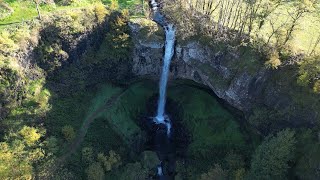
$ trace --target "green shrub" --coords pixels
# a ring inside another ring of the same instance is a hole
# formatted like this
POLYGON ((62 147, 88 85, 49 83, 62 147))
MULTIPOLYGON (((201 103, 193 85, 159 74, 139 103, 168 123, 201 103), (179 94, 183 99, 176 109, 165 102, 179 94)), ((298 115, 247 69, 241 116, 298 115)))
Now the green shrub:
POLYGON ((36 142, 40 139, 41 135, 36 128, 32 127, 25 126, 19 131, 20 135, 22 135, 25 141, 28 145, 34 145, 35 143, 36 142))
POLYGON ((93 151, 91 147, 84 147, 82 150, 82 159, 83 163, 88 164, 92 163, 94 161, 93 152, 93 151))
POLYGON ((18 45, 15 44, 14 40, 13 40, 11 35, 9 31, 3 30, 0 34, 0 52, 5 53, 3 54, 8 54, 17 50, 18 49, 18 45))
POLYGON ((31 37, 31 27, 27 25, 23 25, 21 26, 13 33, 13 37, 12 37, 16 44, 22 49, 25 49, 30 45, 28 44, 31 37))
POLYGON ((249 175, 249 179, 285 179, 287 172, 289 168, 288 162, 293 159, 295 148, 295 139, 294 134, 295 136, 295 132, 287 129, 280 132, 275 135, 277 136, 268 136, 260 146, 256 150, 251 161, 251 167, 249 175))
POLYGON ((111 2, 110 9, 114 11, 114 10, 118 10, 119 8, 118 0, 111 0, 111 2))
POLYGON ((93 162, 93 163, 89 165, 89 166, 86 170, 87 178, 90 180, 104 180, 105 178, 105 174, 103 169, 100 163, 98 162, 93 162))
POLYGON ((0 142, 0 179, 32 179, 32 166, 29 161, 25 156, 27 154, 21 142, 17 141, 14 147, 10 146, 8 143, 4 142, 0 142))
POLYGON ((244 168, 239 168, 241 169, 236 170, 234 174, 234 179, 237 180, 244 180, 245 179, 246 171, 244 168))
POLYGON ((71 5, 71 4, 76 2, 80 0, 57 0, 56 2, 61 5, 68 6, 66 5, 71 5))
POLYGON ((95 13, 98 21, 98 23, 102 23, 105 19, 106 15, 109 15, 110 13, 105 7, 102 3, 99 3, 95 5, 94 10, 95 13))
POLYGON ((109 57, 115 60, 119 60, 128 59, 130 56, 132 45, 131 39, 129 34, 130 30, 128 26, 128 17, 127 17, 122 14, 120 14, 114 13, 110 19, 109 23, 111 28, 109 32, 106 35, 106 44, 108 45, 108 49, 107 53, 109 57))
POLYGON ((320 177, 319 167, 320 163, 320 143, 318 142, 313 142, 313 144, 311 144, 303 142, 303 145, 308 147, 309 148, 302 152, 304 153, 300 159, 298 159, 295 169, 295 173, 299 178, 300 179, 306 179, 310 180, 315 179, 319 179, 320 177))
POLYGON ((67 125, 62 128, 62 133, 64 137, 67 141, 70 141, 74 139, 75 137, 75 132, 73 127, 69 125, 67 125))
POLYGON ((147 179, 148 175, 147 177, 148 170, 144 169, 141 164, 142 163, 137 162, 135 163, 131 163, 125 164, 127 165, 123 167, 118 175, 120 176, 116 179, 123 179, 123 180, 127 179, 138 180, 147 179))
POLYGON ((316 80, 318 81, 315 81, 313 88, 313 91, 317 93, 320 93, 320 80, 316 80))
POLYGON ((267 68, 278 69, 278 68, 281 64, 281 59, 280 61, 279 55, 277 51, 273 51, 269 56, 269 58, 268 56, 269 60, 265 62, 265 65, 267 68))
POLYGON ((245 164, 244 160, 242 156, 237 154, 233 152, 229 152, 225 158, 225 160, 229 169, 231 170, 235 170, 243 168, 245 165, 245 164))
POLYGON ((52 136, 51 136, 47 138, 45 142, 46 147, 48 150, 48 152, 53 153, 57 153, 59 149, 58 143, 58 139, 56 137, 52 136))
POLYGON ((318 80, 320 72, 320 56, 310 56, 312 57, 307 57, 302 60, 302 62, 300 62, 299 71, 299 75, 297 81, 299 85, 305 86, 313 88, 314 92, 319 92, 319 80, 318 80))
POLYGON ((98 161, 102 163, 105 169, 105 171, 110 171, 114 168, 118 168, 119 165, 121 165, 121 160, 120 155, 117 154, 112 150, 109 151, 109 156, 105 156, 103 153, 99 153, 97 157, 98 161))
POLYGON ((227 175, 228 175, 226 171, 222 169, 221 165, 217 164, 212 168, 210 168, 208 172, 201 175, 200 180, 227 180, 227 175))

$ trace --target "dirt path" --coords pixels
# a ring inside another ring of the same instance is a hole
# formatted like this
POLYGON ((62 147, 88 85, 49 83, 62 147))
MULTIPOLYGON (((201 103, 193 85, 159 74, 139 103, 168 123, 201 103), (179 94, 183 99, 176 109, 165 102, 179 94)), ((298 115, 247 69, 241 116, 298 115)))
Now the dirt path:
POLYGON ((79 147, 84 139, 85 136, 90 125, 101 112, 105 111, 105 110, 113 105, 126 91, 128 89, 125 89, 113 95, 107 100, 103 103, 105 104, 101 106, 88 117, 84 120, 83 124, 76 138, 72 141, 67 149, 68 149, 68 153, 67 151, 63 156, 59 157, 56 161, 52 166, 48 168, 50 173, 50 174, 54 174, 55 171, 64 164, 67 159, 74 153, 76 152, 76 151, 79 147))

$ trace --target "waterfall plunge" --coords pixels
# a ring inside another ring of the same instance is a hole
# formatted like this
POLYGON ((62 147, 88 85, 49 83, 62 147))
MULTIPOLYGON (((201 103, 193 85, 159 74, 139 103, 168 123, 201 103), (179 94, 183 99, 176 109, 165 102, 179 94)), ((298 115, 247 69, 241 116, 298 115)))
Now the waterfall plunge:
MULTIPOLYGON (((165 31, 165 53, 163 59, 163 66, 159 84, 159 96, 157 113, 156 117, 153 118, 153 121, 158 124, 163 124, 166 126, 167 132, 167 140, 169 139, 171 131, 171 122, 169 118, 165 113, 166 95, 166 90, 169 72, 170 63, 174 53, 175 33, 175 29, 172 24, 170 24, 166 25, 164 18, 158 11, 158 3, 154 0, 150 0, 150 4, 154 13, 154 19, 152 19, 160 25, 164 27, 165 31)), ((166 179, 163 173, 162 164, 161 162, 160 164, 157 168, 157 173, 160 179, 166 179)))
POLYGON ((170 25, 165 26, 165 33, 166 37, 165 48, 165 52, 163 60, 163 65, 162 72, 159 85, 159 99, 158 104, 157 115, 155 118, 155 122, 159 124, 162 123, 166 125, 167 127, 167 131, 168 135, 170 135, 171 125, 171 123, 168 117, 167 118, 165 114, 166 94, 166 90, 168 78, 170 63, 174 53, 175 32, 175 29, 172 24, 168 24, 170 25))
POLYGON ((151 0, 150 4, 151 4, 153 11, 157 11, 158 7, 157 8, 158 4, 155 0, 151 0))
MULTIPOLYGON (((171 124, 170 120, 165 114, 166 94, 166 89, 167 83, 170 64, 172 58, 174 53, 175 32, 175 29, 172 24, 167 24, 169 25, 164 26, 166 39, 165 40, 165 52, 163 60, 164 61, 163 66, 162 72, 159 85, 159 96, 157 114, 155 118, 154 119, 155 123, 160 124, 165 124, 167 128, 167 134, 169 137, 171 130, 171 124)), ((151 0, 150 3, 155 14, 158 12, 158 4, 155 0, 151 0)), ((159 17, 163 19, 163 16, 159 17)))

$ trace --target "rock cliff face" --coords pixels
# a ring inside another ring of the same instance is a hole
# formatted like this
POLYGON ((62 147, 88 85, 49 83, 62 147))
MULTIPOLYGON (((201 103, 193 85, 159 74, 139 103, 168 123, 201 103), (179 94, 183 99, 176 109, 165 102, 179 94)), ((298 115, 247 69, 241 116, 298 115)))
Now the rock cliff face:
MULTIPOLYGON (((175 48, 175 54, 170 67, 170 79, 188 79, 202 84, 210 88, 216 95, 244 113, 248 118, 257 107, 263 107, 271 110, 275 109, 285 110, 287 114, 284 122, 279 123, 287 126, 295 126, 306 125, 311 126, 319 122, 319 110, 315 110, 318 106, 319 102, 311 104, 298 104, 297 100, 293 100, 292 96, 283 89, 283 82, 275 82, 274 72, 265 68, 260 56, 247 50, 242 50, 226 51, 222 48, 205 45, 196 38, 193 40, 184 40, 178 39, 175 48)), ((153 22, 145 20, 135 20, 130 23, 131 35, 134 46, 132 58, 132 71, 136 76, 160 77, 164 47, 164 33, 161 28, 153 22)), ((102 32, 105 27, 104 25, 92 31, 91 29, 83 33, 67 42, 63 49, 68 54, 67 61, 63 61, 65 65, 72 62, 77 63, 81 56, 90 48, 95 48, 100 45, 102 38, 102 32)), ((15 75, 12 81, 11 89, 6 89, 5 93, 0 94, 0 119, 4 118, 7 114, 9 109, 10 102, 19 104, 22 98, 24 89, 22 87, 27 83, 20 76, 15 75)), ((25 77, 31 80, 39 79, 43 75, 34 68, 36 55, 35 50, 31 45, 30 48, 12 55, 24 69, 25 77)), ((92 75, 93 79, 102 77, 96 72, 92 75)), ((129 75, 129 70, 125 70, 129 75)))
MULTIPOLYGON (((175 54, 170 67, 170 79, 188 79, 202 84, 208 87, 220 98, 224 100, 234 107, 242 111, 248 118, 256 107, 265 107, 269 109, 279 108, 282 109, 288 109, 289 106, 295 106, 290 96, 280 90, 280 87, 274 87, 274 82, 272 82, 272 71, 265 68, 259 56, 251 55, 240 51, 228 52, 204 45, 195 40, 182 41, 178 39, 175 48, 175 54), (243 61, 246 56, 250 58, 255 57, 256 64, 253 68, 248 65, 243 65, 243 61)), ((137 22, 130 23, 134 43, 133 66, 133 73, 139 76, 154 76, 159 77, 161 71, 164 46, 164 41, 161 37, 161 28, 154 25, 148 29, 155 32, 152 33, 145 33, 145 27, 137 22)), ((288 116, 284 126, 289 126, 314 125, 317 118, 316 112, 312 112, 307 108, 303 108, 305 112, 292 113, 288 116), (302 118, 301 113, 306 115, 302 118)))
MULTIPOLYGON (((259 69, 258 72, 250 73, 245 70, 244 71, 240 71, 231 66, 237 61, 237 54, 232 55, 219 51, 215 51, 202 45, 196 41, 192 41, 181 43, 177 41, 175 49, 175 55, 170 68, 170 78, 172 79, 179 78, 192 80, 207 86, 213 90, 217 96, 225 100, 238 109, 246 112, 250 110, 261 92, 268 77, 268 72, 263 68, 259 69)), ((135 44, 133 60, 133 71, 136 75, 143 76, 159 76, 162 64, 164 40, 150 37, 143 39, 139 36, 141 28, 139 24, 133 23, 130 26, 132 30, 133 39, 135 44)))

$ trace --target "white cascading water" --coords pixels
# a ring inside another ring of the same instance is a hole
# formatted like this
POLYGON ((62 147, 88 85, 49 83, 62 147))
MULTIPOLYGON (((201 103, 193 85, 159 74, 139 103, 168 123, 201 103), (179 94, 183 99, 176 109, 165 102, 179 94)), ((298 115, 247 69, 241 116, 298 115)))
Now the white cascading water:
POLYGON ((151 0, 151 4, 153 11, 157 11, 158 7, 158 5, 156 1, 155 0, 151 0))
MULTIPOLYGON (((171 128, 171 122, 169 118, 165 113, 166 95, 166 90, 169 72, 170 63, 174 53, 175 33, 175 29, 172 24, 165 25, 163 17, 158 11, 158 3, 154 0, 150 0, 150 3, 152 7, 153 12, 155 13, 154 17, 154 21, 164 27, 165 31, 165 53, 163 59, 163 66, 159 84, 159 96, 157 113, 156 117, 153 118, 154 122, 158 124, 164 124, 166 127, 167 131, 167 138, 170 138, 171 128)), ((162 166, 162 162, 161 161, 157 168, 157 174, 160 179, 166 179, 163 172, 162 166)))
POLYGON ((157 172, 158 176, 163 176, 163 170, 162 172, 161 162, 160 164, 157 168, 157 172))
MULTIPOLYGON (((169 137, 171 130, 171 124, 170 120, 165 114, 166 94, 166 90, 168 78, 170 63, 174 53, 175 32, 175 29, 172 24, 169 24, 164 27, 165 29, 165 37, 166 35, 165 44, 165 52, 163 60, 163 65, 162 72, 159 85, 159 96, 157 114, 154 120, 157 124, 165 124, 167 128, 167 134, 169 137)), ((154 12, 158 12, 158 4, 155 0, 151 0, 151 5, 154 12)))
POLYGON ((165 27, 166 40, 165 47, 165 54, 163 60, 163 65, 162 72, 159 85, 159 97, 157 113, 156 119, 158 123, 164 123, 165 118, 165 114, 164 109, 165 111, 166 97, 166 89, 168 78, 170 63, 174 53, 175 30, 175 29, 172 24, 170 24, 165 27))

